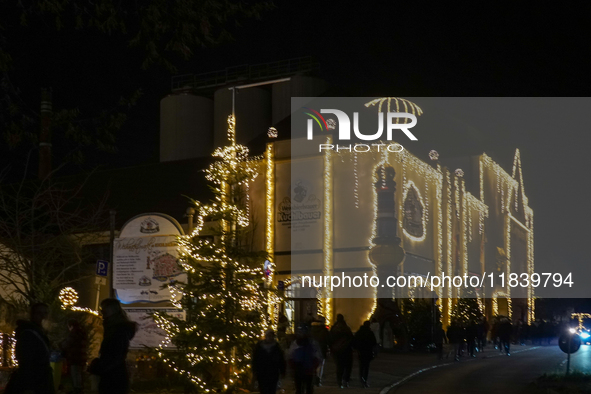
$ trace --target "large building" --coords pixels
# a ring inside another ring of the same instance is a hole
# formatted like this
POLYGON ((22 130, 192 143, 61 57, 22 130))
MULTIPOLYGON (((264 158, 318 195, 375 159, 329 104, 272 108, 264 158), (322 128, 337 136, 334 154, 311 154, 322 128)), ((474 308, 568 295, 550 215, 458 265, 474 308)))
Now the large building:
MULTIPOLYGON (((533 213, 524 190, 519 150, 515 152, 513 168, 508 173, 485 153, 457 161, 464 163, 461 168, 446 167, 436 160, 437 152, 430 153, 434 160, 424 162, 408 151, 380 155, 345 152, 321 154, 303 159, 321 171, 311 171, 307 180, 293 178, 290 141, 269 142, 262 166, 262 175, 251 189, 256 196, 252 199, 259 222, 265 224, 261 242, 276 262, 276 280, 301 288, 301 276, 322 274, 337 275, 374 275, 381 258, 372 253, 379 230, 379 204, 376 189, 380 170, 392 169, 397 187, 394 192, 396 230, 406 255, 395 273, 407 276, 476 276, 480 278, 515 273, 533 273, 533 213), (313 208, 293 201, 302 186, 317 201, 313 208), (307 243, 305 251, 295 245, 291 231, 306 231, 313 244, 307 243), (303 215, 309 209, 321 212, 315 215, 303 215)), ((324 314, 331 322, 338 313, 345 314, 354 328, 373 313, 376 302, 370 293, 368 298, 348 298, 344 290, 325 300, 323 289, 304 295, 295 290, 290 291, 295 297, 287 307, 294 320, 304 320, 308 314, 324 314)), ((502 286, 495 278, 493 288, 486 279, 483 286, 476 288, 473 296, 478 298, 487 316, 502 315, 530 322, 534 317, 532 288, 502 286)), ((444 324, 448 324, 451 309, 455 299, 466 295, 461 288, 436 288, 416 287, 398 297, 437 298, 441 307, 444 324)))

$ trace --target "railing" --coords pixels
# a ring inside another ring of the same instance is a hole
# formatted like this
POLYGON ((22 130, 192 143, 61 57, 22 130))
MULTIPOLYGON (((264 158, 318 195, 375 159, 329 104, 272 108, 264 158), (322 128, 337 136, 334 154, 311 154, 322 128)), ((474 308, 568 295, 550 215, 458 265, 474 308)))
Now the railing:
POLYGON ((187 90, 197 90, 237 83, 284 77, 316 70, 318 66, 311 57, 302 57, 274 62, 251 65, 245 65, 230 67, 223 70, 199 74, 189 74, 173 76, 171 87, 172 91, 187 90))

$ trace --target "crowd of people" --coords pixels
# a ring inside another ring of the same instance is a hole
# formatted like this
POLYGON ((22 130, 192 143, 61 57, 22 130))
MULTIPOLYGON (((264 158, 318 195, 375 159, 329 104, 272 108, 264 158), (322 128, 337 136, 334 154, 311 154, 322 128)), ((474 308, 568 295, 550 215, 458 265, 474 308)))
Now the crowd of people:
MULTIPOLYGON (((329 355, 334 359, 336 366, 336 384, 342 388, 349 387, 352 371, 354 352, 358 355, 359 376, 361 387, 368 387, 369 367, 379 348, 380 332, 377 323, 367 321, 354 333, 347 324, 343 315, 339 314, 334 325, 329 329, 322 318, 297 327, 294 340, 289 340, 280 323, 279 328, 280 337, 278 342, 273 331, 267 331, 264 340, 258 343, 254 351, 253 364, 254 377, 258 382, 261 394, 270 394, 276 391, 281 377, 286 375, 289 366, 291 370, 297 394, 303 393, 312 394, 314 386, 321 386, 325 361, 329 355)), ((439 360, 445 358, 459 361, 461 357, 476 357, 477 352, 483 352, 487 346, 510 357, 512 344, 524 345, 527 339, 533 344, 548 343, 558 335, 559 325, 537 321, 530 326, 520 320, 514 325, 508 317, 499 316, 490 323, 484 317, 477 321, 465 322, 453 319, 445 332, 440 322, 433 330, 433 339, 439 360)))
POLYGON ((462 323, 457 320, 452 320, 445 333, 440 324, 435 328, 434 339, 435 345, 439 359, 452 357, 457 361, 463 356, 476 357, 476 353, 484 351, 490 338, 491 346, 510 357, 512 344, 525 345, 526 341, 530 341, 532 345, 539 344, 548 344, 559 335, 561 325, 553 323, 547 323, 541 320, 536 321, 529 325, 520 320, 514 325, 508 317, 499 316, 490 324, 484 316, 479 322, 462 323))
POLYGON ((295 386, 296 394, 312 394, 314 387, 322 385, 325 361, 329 354, 333 357, 336 365, 336 384, 342 388, 349 387, 352 373, 354 350, 357 351, 359 366, 359 377, 362 387, 369 387, 368 377, 371 360, 375 357, 378 341, 369 321, 365 322, 354 334, 346 322, 343 315, 339 314, 334 325, 329 329, 322 318, 307 324, 302 324, 297 327, 295 338, 286 346, 281 346, 275 339, 274 331, 266 331, 265 339, 258 343, 254 350, 253 361, 253 373, 258 383, 261 394, 274 393, 281 377, 286 375, 287 365, 291 369, 295 386))
MULTIPOLYGON (((18 362, 18 368, 13 372, 3 394, 54 394, 56 390, 53 370, 50 363, 53 355, 52 347, 42 323, 49 318, 50 307, 42 302, 31 305, 29 320, 18 320, 15 332, 15 357, 18 362)), ((98 388, 99 394, 123 394, 129 391, 129 380, 126 363, 129 344, 136 331, 136 324, 128 319, 118 300, 114 299, 104 299, 101 304, 101 311, 103 318, 104 333, 100 348, 100 355, 89 364, 88 371, 99 378, 98 388)), ((89 342, 87 333, 78 320, 70 319, 64 328, 67 332, 65 340, 59 345, 59 351, 65 360, 71 384, 71 393, 78 394, 83 392, 84 383, 83 378, 86 367, 89 342)))
MULTIPOLYGON (((325 362, 330 355, 336 363, 336 384, 342 388, 349 388, 355 351, 358 356, 360 386, 367 388, 370 364, 379 349, 380 331, 377 322, 364 322, 354 334, 343 315, 339 313, 333 326, 329 328, 322 317, 298 326, 292 339, 286 335, 284 321, 280 317, 278 328, 279 339, 273 330, 266 331, 264 338, 254 348, 252 360, 253 375, 262 394, 274 394, 277 390, 281 377, 285 377, 289 366, 297 394, 312 394, 315 386, 322 385, 325 362)), ((558 325, 537 321, 530 326, 519 320, 515 325, 506 317, 498 317, 490 324, 485 317, 478 321, 464 323, 453 319, 445 332, 440 323, 433 329, 433 340, 439 359, 447 358, 474 357, 485 349, 490 338, 493 347, 509 356, 512 344, 525 344, 526 339, 535 344, 549 343, 559 333, 558 325)), ((50 360, 52 355, 52 348, 43 326, 43 321, 49 317, 49 307, 45 304, 33 304, 30 310, 30 319, 17 321, 15 356, 18 362, 18 369, 13 373, 4 394, 55 394, 55 388, 50 360)), ((101 304, 104 331, 99 357, 91 361, 86 371, 99 378, 98 389, 100 394, 123 394, 129 392, 129 379, 126 364, 126 359, 130 342, 137 330, 136 323, 129 320, 117 299, 105 299, 101 304)), ((83 378, 86 366, 89 342, 87 333, 79 321, 70 318, 64 328, 67 332, 66 339, 59 345, 61 354, 67 362, 67 370, 70 378, 72 394, 82 394, 84 385, 83 378)))

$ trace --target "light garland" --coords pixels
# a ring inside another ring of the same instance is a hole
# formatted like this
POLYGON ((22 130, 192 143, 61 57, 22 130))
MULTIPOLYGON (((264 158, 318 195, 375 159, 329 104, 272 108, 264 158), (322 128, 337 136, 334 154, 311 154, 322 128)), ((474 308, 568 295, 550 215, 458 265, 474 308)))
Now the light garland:
POLYGON ((400 204, 403 208, 402 214, 406 216, 406 212, 404 210, 404 206, 410 190, 413 189, 416 194, 423 209, 423 213, 421 216, 422 226, 423 232, 421 236, 417 237, 409 233, 403 225, 402 231, 404 235, 411 240, 418 242, 425 240, 427 233, 427 225, 428 207, 425 203, 419 191, 414 182, 409 180, 404 186, 404 192, 401 204, 400 204))
MULTIPOLYGON (((422 115, 423 111, 419 106, 412 102, 408 100, 401 98, 391 97, 381 98, 375 99, 365 104, 366 108, 367 107, 378 105, 378 112, 382 112, 382 107, 384 103, 387 103, 387 112, 392 112, 392 103, 394 103, 396 109, 395 112, 400 112, 403 106, 404 108, 403 112, 409 112, 414 115, 418 116, 422 115)), ((397 117, 397 123, 399 121, 397 117)))
POLYGON ((359 208, 359 186, 358 165, 358 153, 355 151, 353 154, 354 177, 354 200, 355 208, 359 208))
MULTIPOLYGON (((453 274, 453 268, 452 257, 453 259, 452 247, 453 243, 452 242, 453 234, 452 227, 453 223, 452 214, 453 216, 452 207, 452 191, 451 176, 448 170, 445 168, 445 175, 447 194, 447 227, 447 273, 450 278, 453 274)), ((450 323, 450 316, 452 308, 452 291, 451 287, 447 287, 447 325, 451 324, 450 323)))
MULTIPOLYGON (((275 176, 274 169, 275 165, 273 144, 267 144, 265 153, 266 171, 265 181, 266 191, 266 229, 265 248, 271 260, 274 261, 274 227, 275 223, 274 210, 274 197, 275 191, 274 187, 275 181, 275 176)), ((268 299, 268 313, 271 318, 272 323, 272 327, 275 331, 277 328, 278 320, 277 305, 272 299, 268 299)), ((269 285, 273 285, 274 269, 268 280, 269 285)))
POLYGON ((16 344, 15 333, 14 331, 10 334, 0 333, 0 356, 8 361, 9 361, 9 366, 16 367, 18 366, 18 361, 16 358, 15 350, 16 344), (8 336, 7 344, 6 349, 7 347, 7 353, 10 357, 5 357, 4 352, 5 347, 4 340, 4 335, 8 336))
MULTIPOLYGON (((437 186, 436 189, 437 210, 436 214, 437 220, 437 229, 436 227, 437 235, 436 239, 437 245, 437 253, 436 257, 437 271, 437 275, 441 275, 443 271, 443 212, 442 208, 443 200, 442 202, 443 185, 443 177, 441 169, 441 165, 437 164, 437 172, 439 173, 437 186)), ((438 286, 437 291, 438 296, 440 303, 443 296, 443 289, 438 286)))
POLYGON ((58 298, 61 304, 61 308, 65 310, 72 310, 72 311, 88 313, 98 317, 99 316, 99 312, 90 308, 82 307, 75 306, 79 298, 76 290, 71 287, 64 287, 60 292, 58 298))
MULTIPOLYGON (((386 178, 383 172, 387 164, 388 166, 386 151, 382 155, 381 159, 378 163, 372 170, 373 175, 371 188, 372 192, 373 209, 372 226, 371 235, 369 239, 370 249, 376 246, 373 241, 377 236, 378 199, 376 187, 373 187, 381 178, 384 183, 386 178), (383 175, 379 178, 375 177, 379 168, 383 175)), ((368 314, 364 320, 371 320, 371 318, 377 308, 378 302, 378 292, 377 288, 373 288, 373 302, 368 314)), ((367 260, 372 270, 373 275, 377 277, 377 267, 370 258, 369 252, 367 255, 367 260)))
POLYGON ((581 330, 586 329, 583 324, 583 320, 586 319, 591 319, 591 314, 587 313, 571 313, 571 318, 577 318, 578 320, 578 329, 581 330))
MULTIPOLYGON (((333 194, 332 171, 332 150, 326 150, 324 156, 324 243, 323 247, 324 259, 324 273, 325 277, 332 275, 333 269, 333 250, 332 252, 333 244, 332 203, 333 194)), ((326 320, 326 324, 330 326, 332 319, 332 293, 327 286, 324 291, 324 316, 326 320)), ((332 142, 332 136, 328 136, 325 143, 329 144, 332 142)))
POLYGON ((247 148, 236 143, 236 121, 231 115, 228 119, 228 145, 215 150, 213 156, 220 159, 210 165, 206 172, 206 178, 214 184, 215 199, 209 205, 194 201, 196 209, 196 226, 191 234, 178 237, 178 250, 180 262, 189 276, 189 283, 170 285, 171 302, 178 308, 187 308, 187 319, 183 320, 158 312, 154 313, 155 323, 167 334, 157 350, 159 358, 174 371, 189 380, 201 393, 235 391, 242 380, 249 375, 251 346, 263 333, 268 324, 276 328, 275 314, 276 304, 280 300, 276 295, 259 288, 259 283, 272 283, 274 268, 272 260, 273 246, 273 158, 272 145, 268 145, 264 157, 266 163, 259 158, 250 161, 247 148), (262 165, 266 165, 267 220, 266 225, 267 237, 265 243, 270 274, 266 279, 263 265, 251 267, 242 262, 242 257, 234 257, 236 248, 240 246, 237 233, 250 225, 249 184, 257 175, 262 165), (212 241, 200 237, 206 220, 219 221, 221 230, 218 240, 212 241), (218 381, 204 380, 202 373, 225 367, 224 378, 218 381), (174 357, 166 348, 173 343, 182 351, 174 357), (242 201, 237 201, 243 191, 247 194, 242 201))
POLYGON ((78 299, 78 294, 76 290, 70 287, 65 287, 60 291, 59 295, 59 299, 62 304, 62 308, 65 309, 73 306, 77 303, 78 299))

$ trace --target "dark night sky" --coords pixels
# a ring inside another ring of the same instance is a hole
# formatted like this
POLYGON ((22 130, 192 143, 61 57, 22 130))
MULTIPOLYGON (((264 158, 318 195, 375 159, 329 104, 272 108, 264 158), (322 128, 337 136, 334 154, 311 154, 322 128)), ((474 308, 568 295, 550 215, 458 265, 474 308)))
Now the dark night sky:
MULTIPOLYGON (((590 84, 588 56, 589 48, 588 20, 591 6, 573 2, 548 3, 492 2, 391 2, 379 1, 349 2, 277 2, 276 8, 263 14, 263 21, 245 20, 239 28, 231 27, 235 40, 217 47, 198 50, 190 62, 178 62, 179 74, 213 71, 235 65, 260 63, 311 55, 320 63, 322 76, 346 96, 442 97, 449 96, 589 96, 590 84)), ((98 33, 65 31, 55 34, 50 26, 40 27, 35 32, 25 31, 11 39, 17 68, 12 81, 22 88, 22 98, 37 112, 39 86, 53 86, 55 107, 79 107, 83 110, 107 106, 119 97, 142 87, 145 94, 119 137, 117 154, 95 157, 97 163, 112 166, 124 166, 158 161, 159 100, 169 92, 170 74, 163 70, 138 71, 142 52, 129 48, 120 36, 106 38, 98 33)), ((591 209, 587 203, 591 190, 587 152, 591 140, 585 110, 591 102, 587 100, 578 108, 576 121, 561 118, 569 114, 549 113, 546 107, 523 116, 545 116, 556 125, 556 133, 524 128, 485 128, 482 148, 493 157, 496 152, 502 165, 510 172, 510 158, 516 147, 521 149, 526 190, 536 215, 536 262, 541 267, 551 267, 555 262, 566 261, 584 265, 589 263, 587 245, 590 238, 591 209)), ((490 125, 507 123, 507 119, 495 119, 490 125)), ((457 149, 474 149, 459 141, 457 149)))

